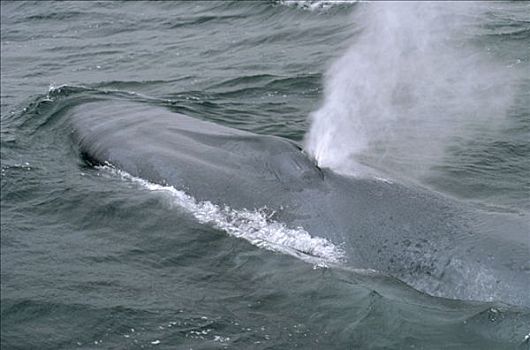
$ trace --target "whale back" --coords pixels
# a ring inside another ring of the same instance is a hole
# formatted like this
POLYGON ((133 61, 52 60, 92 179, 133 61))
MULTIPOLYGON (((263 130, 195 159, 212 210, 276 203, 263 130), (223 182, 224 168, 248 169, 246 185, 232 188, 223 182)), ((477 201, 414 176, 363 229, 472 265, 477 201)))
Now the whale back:
POLYGON ((516 234, 509 237, 490 231, 480 215, 452 200, 420 188, 371 178, 357 178, 342 176, 327 169, 319 169, 296 143, 279 137, 255 134, 218 125, 145 104, 125 101, 97 101, 75 107, 69 113, 73 134, 83 156, 92 164, 108 163, 133 175, 163 185, 170 185, 191 195, 198 200, 203 200, 237 209, 254 209, 267 208, 274 212, 274 218, 293 227, 302 227, 312 235, 326 238, 344 249, 349 267, 374 269, 389 274, 429 294, 461 299, 506 300, 516 304, 530 305, 528 248, 527 223, 508 218, 516 234))

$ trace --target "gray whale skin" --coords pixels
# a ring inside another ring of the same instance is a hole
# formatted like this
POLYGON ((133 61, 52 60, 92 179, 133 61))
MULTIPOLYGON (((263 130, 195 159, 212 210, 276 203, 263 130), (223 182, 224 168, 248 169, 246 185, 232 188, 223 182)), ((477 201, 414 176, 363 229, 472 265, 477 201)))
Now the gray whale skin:
POLYGON ((68 111, 68 119, 82 154, 93 163, 108 162, 132 175, 163 185, 168 184, 197 198, 236 209, 270 208, 275 211, 274 219, 285 223, 290 227, 302 227, 312 235, 326 238, 346 251, 348 266, 363 269, 373 269, 396 278, 427 294, 455 299, 490 301, 498 301, 513 305, 530 306, 529 225, 526 215, 484 213, 454 200, 412 185, 387 182, 372 178, 358 178, 341 176, 328 169, 320 169, 294 142, 278 137, 252 134, 192 118, 158 107, 127 101, 101 101, 82 104, 68 111))

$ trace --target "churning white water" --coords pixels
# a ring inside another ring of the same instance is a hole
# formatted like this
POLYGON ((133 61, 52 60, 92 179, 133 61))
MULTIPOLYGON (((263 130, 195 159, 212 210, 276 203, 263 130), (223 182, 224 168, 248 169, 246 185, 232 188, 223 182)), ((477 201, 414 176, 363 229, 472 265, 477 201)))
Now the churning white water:
POLYGON ((479 32, 490 5, 486 3, 424 3, 416 2, 402 3, 361 3, 352 20, 357 30, 348 49, 332 65, 327 72, 324 84, 324 97, 321 107, 311 115, 311 126, 306 138, 306 148, 320 166, 332 168, 339 172, 357 174, 359 162, 388 170, 395 170, 412 176, 421 174, 441 160, 451 143, 469 139, 479 131, 483 134, 496 129, 502 122, 513 99, 514 68, 502 63, 492 54, 487 46, 481 45, 479 32))
POLYGON ((225 232, 231 236, 244 239, 252 244, 261 248, 293 256, 320 267, 324 267, 330 264, 340 264, 346 261, 343 250, 324 238, 312 236, 301 227, 290 228, 283 223, 270 219, 271 213, 267 214, 265 208, 261 210, 236 210, 226 206, 220 206, 207 201, 198 201, 188 194, 171 186, 164 186, 133 176, 126 172, 115 168, 110 165, 98 167, 102 170, 118 176, 125 180, 133 182, 150 191, 162 193, 168 196, 172 203, 184 209, 201 223, 210 225, 225 232))

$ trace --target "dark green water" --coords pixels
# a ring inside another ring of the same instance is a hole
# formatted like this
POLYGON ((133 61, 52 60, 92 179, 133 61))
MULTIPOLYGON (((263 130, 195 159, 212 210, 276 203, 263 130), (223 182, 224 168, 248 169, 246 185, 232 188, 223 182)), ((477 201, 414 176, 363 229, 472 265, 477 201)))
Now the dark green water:
MULTIPOLYGON (((200 221, 165 195, 149 191, 106 170, 91 167, 82 160, 63 117, 72 104, 104 97, 132 99, 246 131, 285 137, 302 143, 313 119, 325 120, 327 108, 339 99, 339 106, 361 106, 366 111, 414 116, 408 119, 362 119, 362 128, 339 120, 333 143, 319 144, 330 164, 360 162, 390 177, 418 184, 483 210, 528 220, 530 205, 530 9, 527 3, 486 3, 478 14, 466 8, 449 15, 458 21, 449 57, 422 48, 421 54, 402 55, 400 44, 375 55, 373 71, 347 51, 368 55, 379 40, 364 42, 363 31, 373 17, 362 17, 364 5, 305 2, 217 2, 1 2, 1 349, 425 349, 527 349, 530 330, 530 309, 502 300, 490 302, 450 300, 422 294, 393 279, 347 269, 317 267, 295 257, 260 248, 200 221), (402 57, 429 57, 429 61, 416 60, 392 80, 385 68, 388 61, 403 65, 402 57), (362 135, 369 145, 351 154, 342 145, 351 150, 362 135), (391 86, 392 103, 369 97, 385 96, 391 86), (335 84, 334 76, 344 76, 346 81, 335 84), (424 104, 408 103, 418 97, 424 104)), ((406 38, 418 44, 425 30, 425 21, 396 12, 406 38)), ((322 140, 330 123, 321 123, 314 135, 322 140)), ((500 235, 510 228, 499 223, 500 235)))

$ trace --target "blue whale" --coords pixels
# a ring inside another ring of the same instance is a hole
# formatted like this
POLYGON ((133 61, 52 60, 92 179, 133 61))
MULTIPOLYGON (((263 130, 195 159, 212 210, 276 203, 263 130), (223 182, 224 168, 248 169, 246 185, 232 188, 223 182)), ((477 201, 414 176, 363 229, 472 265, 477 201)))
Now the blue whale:
POLYGON ((148 104, 123 100, 101 100, 78 105, 67 112, 68 121, 81 154, 92 164, 110 164, 134 176, 162 185, 170 185, 196 198, 236 209, 257 209, 266 207, 274 211, 274 219, 293 227, 302 227, 313 236, 323 237, 340 246, 346 254, 346 265, 354 268, 375 270, 398 279, 419 290, 431 295, 464 300, 498 301, 513 305, 530 306, 529 224, 526 216, 520 215, 482 212, 469 205, 411 184, 384 181, 371 177, 362 178, 339 175, 328 169, 322 169, 294 142, 279 137, 254 134, 203 121, 148 104))

